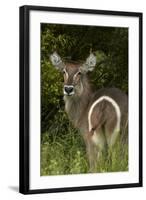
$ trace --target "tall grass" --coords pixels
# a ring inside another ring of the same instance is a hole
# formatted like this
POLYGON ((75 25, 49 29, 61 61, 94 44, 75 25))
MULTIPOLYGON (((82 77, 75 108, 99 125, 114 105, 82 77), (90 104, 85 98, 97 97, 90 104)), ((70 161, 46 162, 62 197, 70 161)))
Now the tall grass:
MULTIPOLYGON (((62 123, 54 122, 48 131, 42 134, 41 141, 41 176, 54 175, 74 174, 85 173, 89 173, 89 167, 84 143, 78 131, 73 128, 68 121, 67 125, 63 124, 63 118, 65 117, 63 113, 61 113, 62 117, 62 123)), ((108 150, 107 153, 100 156, 99 161, 97 167, 97 172, 111 172, 124 171, 128 171, 128 143, 122 143, 120 136, 112 150, 108 150)))

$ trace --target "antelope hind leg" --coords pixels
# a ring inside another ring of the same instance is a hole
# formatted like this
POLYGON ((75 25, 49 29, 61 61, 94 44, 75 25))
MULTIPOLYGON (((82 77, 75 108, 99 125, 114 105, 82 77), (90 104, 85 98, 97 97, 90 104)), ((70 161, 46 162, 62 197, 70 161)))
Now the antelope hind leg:
POLYGON ((106 140, 105 142, 105 137, 102 131, 100 129, 100 131, 95 130, 91 137, 90 138, 88 137, 86 141, 86 145, 88 158, 89 162, 90 170, 88 171, 93 172, 97 172, 97 168, 99 157, 102 156, 102 152, 105 150, 106 140))
POLYGON ((89 172, 96 172, 97 163, 98 157, 99 152, 98 151, 97 147, 94 145, 92 141, 88 142, 88 144, 86 148, 87 148, 87 153, 89 164, 89 172))

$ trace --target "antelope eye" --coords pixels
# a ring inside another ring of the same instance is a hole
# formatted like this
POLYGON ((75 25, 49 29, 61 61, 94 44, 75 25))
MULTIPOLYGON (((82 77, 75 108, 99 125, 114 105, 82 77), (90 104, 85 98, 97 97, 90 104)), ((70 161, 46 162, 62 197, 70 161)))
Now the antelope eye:
POLYGON ((81 72, 79 70, 78 75, 81 75, 81 72))

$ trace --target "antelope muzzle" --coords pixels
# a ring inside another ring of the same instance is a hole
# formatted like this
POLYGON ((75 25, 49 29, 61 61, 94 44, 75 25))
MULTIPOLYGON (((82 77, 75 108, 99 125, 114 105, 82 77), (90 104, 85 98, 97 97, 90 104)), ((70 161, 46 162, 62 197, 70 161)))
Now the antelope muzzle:
POLYGON ((69 96, 74 95, 74 86, 72 85, 64 85, 64 95, 68 95, 69 96))

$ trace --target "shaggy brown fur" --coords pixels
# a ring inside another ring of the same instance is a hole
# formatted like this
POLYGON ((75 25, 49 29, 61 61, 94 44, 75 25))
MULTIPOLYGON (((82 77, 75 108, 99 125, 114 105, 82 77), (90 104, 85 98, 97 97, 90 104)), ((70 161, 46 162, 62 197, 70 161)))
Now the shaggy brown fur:
POLYGON ((71 122, 73 123, 74 127, 79 129, 84 139, 86 146, 89 163, 91 172, 96 172, 96 168, 99 155, 100 152, 104 150, 107 146, 111 147, 114 144, 119 133, 119 131, 123 134, 125 133, 125 129, 128 124, 128 100, 127 95, 118 89, 114 88, 104 88, 97 91, 92 91, 91 87, 88 81, 87 75, 87 71, 92 71, 96 63, 96 57, 91 53, 87 59, 85 64, 63 63, 59 55, 55 52, 51 56, 51 60, 53 64, 57 68, 64 72, 64 93, 65 109, 71 122), (91 107, 99 98, 104 96, 109 97, 106 99, 104 99, 95 105, 89 118, 89 113, 91 107), (120 113, 120 120, 119 120, 116 108, 108 99, 108 98, 116 104, 120 113), (68 93, 68 91, 65 91, 65 87, 72 87, 72 93, 68 93), (89 119, 90 118, 92 128, 93 129, 89 130, 89 119), (120 130, 117 129, 118 120, 120 123, 120 130))

